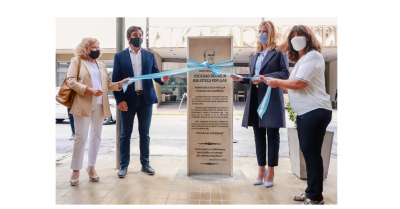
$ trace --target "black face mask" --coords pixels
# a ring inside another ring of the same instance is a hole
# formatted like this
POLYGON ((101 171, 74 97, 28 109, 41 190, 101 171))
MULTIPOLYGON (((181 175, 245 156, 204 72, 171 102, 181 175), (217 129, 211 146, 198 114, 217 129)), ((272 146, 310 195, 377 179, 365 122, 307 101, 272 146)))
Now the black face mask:
POLYGON ((100 50, 96 50, 98 51, 90 51, 89 57, 91 57, 93 59, 97 59, 98 58, 100 54, 100 50))
POLYGON ((139 37, 137 38, 130 38, 130 42, 128 42, 132 44, 132 45, 136 47, 140 47, 143 41, 143 39, 139 37))

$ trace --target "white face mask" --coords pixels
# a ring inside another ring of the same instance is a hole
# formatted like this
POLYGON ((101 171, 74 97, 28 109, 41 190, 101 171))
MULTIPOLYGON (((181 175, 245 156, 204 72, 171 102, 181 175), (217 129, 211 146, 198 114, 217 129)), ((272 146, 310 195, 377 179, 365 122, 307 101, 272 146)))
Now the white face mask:
POLYGON ((291 39, 291 42, 293 46, 294 50, 299 51, 305 48, 306 44, 306 37, 302 36, 296 36, 291 39))

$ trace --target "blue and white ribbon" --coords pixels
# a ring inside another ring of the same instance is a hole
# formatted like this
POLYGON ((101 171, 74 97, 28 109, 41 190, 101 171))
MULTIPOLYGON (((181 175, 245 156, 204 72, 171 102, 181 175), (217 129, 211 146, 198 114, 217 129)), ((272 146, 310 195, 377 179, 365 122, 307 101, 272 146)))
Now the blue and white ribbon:
MULTIPOLYGON (((123 92, 125 93, 127 89, 129 84, 136 81, 144 79, 152 79, 161 78, 165 76, 171 76, 185 73, 206 68, 210 69, 216 78, 219 74, 231 75, 235 75, 242 78, 260 80, 260 77, 251 78, 253 77, 243 77, 232 72, 226 72, 217 68, 233 68, 234 64, 233 60, 223 62, 214 64, 215 65, 210 65, 208 61, 201 63, 188 59, 187 60, 187 66, 189 68, 177 70, 167 71, 152 74, 148 74, 135 77, 131 77, 130 81, 123 84, 123 92)), ((259 107, 257 111, 261 119, 268 106, 269 100, 270 100, 271 88, 268 86, 267 92, 259 107)))
POLYGON ((257 110, 257 112, 261 119, 264 114, 268 106, 270 98, 271 91, 271 87, 268 86, 266 94, 264 97, 257 110))

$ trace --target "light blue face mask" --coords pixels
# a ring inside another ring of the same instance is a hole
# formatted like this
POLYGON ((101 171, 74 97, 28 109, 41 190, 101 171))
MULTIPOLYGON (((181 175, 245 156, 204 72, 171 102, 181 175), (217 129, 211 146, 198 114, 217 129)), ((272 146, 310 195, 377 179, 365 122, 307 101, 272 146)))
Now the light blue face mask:
POLYGON ((267 43, 268 35, 267 33, 259 33, 258 38, 258 39, 262 44, 266 44, 267 43))

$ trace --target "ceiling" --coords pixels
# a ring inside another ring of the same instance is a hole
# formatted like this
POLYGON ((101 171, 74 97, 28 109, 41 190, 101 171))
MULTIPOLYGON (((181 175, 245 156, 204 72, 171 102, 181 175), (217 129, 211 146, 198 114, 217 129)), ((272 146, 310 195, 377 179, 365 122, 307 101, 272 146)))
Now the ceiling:
MULTIPOLYGON (((159 54, 162 58, 175 59, 173 58, 180 59, 187 59, 187 48, 185 47, 165 47, 161 48, 152 48, 152 51, 153 50, 159 54)), ((248 63, 249 61, 249 56, 254 50, 254 48, 250 47, 234 47, 233 50, 233 54, 234 62, 237 63, 248 63)), ((329 61, 337 60, 337 48, 335 47, 323 47, 322 52, 322 54, 326 62, 331 62, 329 61)))
POLYGON ((332 61, 337 60, 337 47, 324 47, 322 48, 322 52, 321 54, 323 55, 325 62, 329 62, 332 61))

